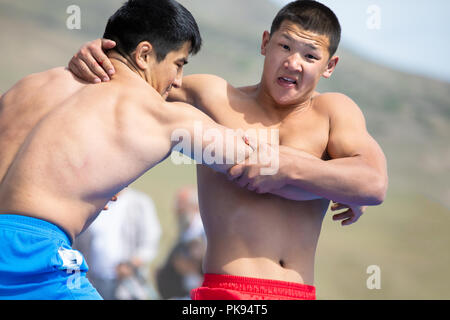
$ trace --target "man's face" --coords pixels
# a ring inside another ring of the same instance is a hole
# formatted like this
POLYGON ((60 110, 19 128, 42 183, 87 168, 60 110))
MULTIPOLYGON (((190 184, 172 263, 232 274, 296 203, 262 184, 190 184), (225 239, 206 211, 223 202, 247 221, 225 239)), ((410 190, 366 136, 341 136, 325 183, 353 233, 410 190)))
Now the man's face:
POLYGON ((189 54, 190 46, 190 42, 186 42, 179 50, 169 52, 163 61, 158 62, 155 57, 153 58, 149 69, 151 82, 152 87, 156 89, 161 95, 166 100, 172 87, 178 88, 182 86, 183 68, 187 61, 189 54))
POLYGON ((337 56, 330 59, 328 50, 329 42, 328 37, 310 32, 304 30, 296 24, 289 21, 284 21, 278 30, 271 35, 266 31, 263 36, 263 40, 261 52, 265 57, 263 78, 262 79, 262 84, 267 92, 278 105, 292 105, 304 102, 312 95, 321 77, 330 77, 338 60, 337 56))

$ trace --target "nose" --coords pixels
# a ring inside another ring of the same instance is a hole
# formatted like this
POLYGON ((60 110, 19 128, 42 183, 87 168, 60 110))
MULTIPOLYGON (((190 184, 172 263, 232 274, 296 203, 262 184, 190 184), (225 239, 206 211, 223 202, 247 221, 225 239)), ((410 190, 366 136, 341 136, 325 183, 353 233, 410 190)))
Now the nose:
POLYGON ((290 55, 285 62, 284 67, 290 71, 297 72, 302 72, 302 60, 300 56, 300 54, 296 53, 297 54, 290 55))
POLYGON ((180 75, 176 75, 178 76, 176 77, 173 83, 173 87, 176 88, 181 88, 182 84, 182 79, 183 75, 181 73, 180 75))

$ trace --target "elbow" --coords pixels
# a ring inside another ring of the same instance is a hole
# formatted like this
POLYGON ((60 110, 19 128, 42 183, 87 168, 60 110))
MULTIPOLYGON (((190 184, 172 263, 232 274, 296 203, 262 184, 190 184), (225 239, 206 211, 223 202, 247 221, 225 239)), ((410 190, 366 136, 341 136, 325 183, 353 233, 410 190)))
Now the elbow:
POLYGON ((381 205, 385 200, 387 192, 388 184, 388 180, 387 176, 378 176, 373 182, 371 185, 371 189, 369 193, 366 205, 374 206, 381 205))

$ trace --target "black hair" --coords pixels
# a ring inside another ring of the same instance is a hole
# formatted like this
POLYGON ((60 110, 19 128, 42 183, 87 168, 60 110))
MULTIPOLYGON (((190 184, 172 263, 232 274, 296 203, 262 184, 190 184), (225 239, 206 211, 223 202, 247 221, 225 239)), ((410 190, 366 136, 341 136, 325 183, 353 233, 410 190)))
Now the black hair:
POLYGON ((122 54, 130 55, 136 48, 139 43, 143 41, 149 41, 152 45, 155 51, 158 63, 163 60, 169 52, 178 50, 188 41, 191 43, 190 54, 196 54, 201 48, 202 41, 198 26, 193 16, 188 10, 175 0, 130 0, 125 3, 109 18, 103 37, 109 39, 114 40, 116 44, 115 50, 122 54))
POLYGON ((288 4, 281 9, 273 21, 271 28, 271 34, 277 31, 285 20, 287 20, 299 25, 304 30, 327 36, 330 42, 328 50, 331 58, 337 50, 341 36, 341 27, 338 19, 332 10, 326 6, 316 1, 308 0, 297 0, 288 4))

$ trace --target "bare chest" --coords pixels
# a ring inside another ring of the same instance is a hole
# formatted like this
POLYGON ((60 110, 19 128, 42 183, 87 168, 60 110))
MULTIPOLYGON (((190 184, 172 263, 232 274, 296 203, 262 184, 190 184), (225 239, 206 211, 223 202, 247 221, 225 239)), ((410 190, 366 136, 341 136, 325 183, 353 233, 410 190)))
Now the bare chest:
POLYGON ((215 109, 210 111, 210 115, 215 121, 224 126, 236 130, 241 129, 253 136, 256 135, 259 141, 286 146, 304 151, 322 159, 328 159, 326 151, 329 134, 329 122, 328 118, 319 112, 312 106, 305 110, 291 114, 282 119, 267 116, 263 109, 254 103, 232 103, 226 103, 215 109))

